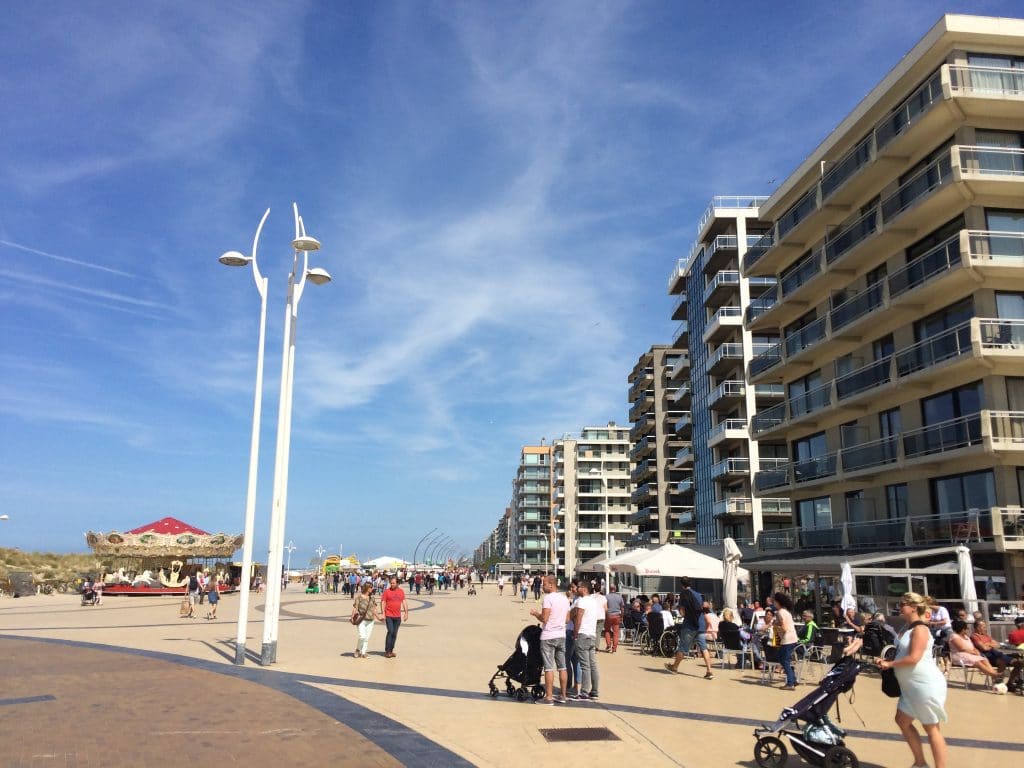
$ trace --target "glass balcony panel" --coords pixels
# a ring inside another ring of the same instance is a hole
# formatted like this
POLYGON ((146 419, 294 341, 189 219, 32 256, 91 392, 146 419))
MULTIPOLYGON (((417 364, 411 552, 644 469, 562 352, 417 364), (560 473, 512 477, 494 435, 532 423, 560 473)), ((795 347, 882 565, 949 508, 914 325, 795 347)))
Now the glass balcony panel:
POLYGON ((805 548, 812 549, 837 549, 842 547, 843 539, 843 530, 842 525, 824 528, 800 529, 799 534, 800 545, 805 548))
POLYGON ((908 459, 948 451, 979 444, 982 440, 981 433, 982 422, 980 412, 904 433, 903 438, 904 454, 908 459))
POLYGON ((873 131, 862 140, 851 150, 839 160, 835 162, 822 179, 821 186, 822 200, 826 199, 849 179, 874 158, 873 146, 875 141, 873 131))
POLYGON ((781 290, 783 298, 789 295, 821 272, 822 262, 822 250, 816 250, 791 270, 781 277, 781 290))
POLYGON ((1024 349, 1024 320, 1004 319, 978 319, 982 348, 987 349, 1024 349))
POLYGON ((1024 148, 978 147, 960 146, 959 150, 961 166, 965 173, 1017 177, 1024 176, 1024 148))
POLYGON ((777 292, 770 291, 762 296, 751 301, 748 305, 746 311, 746 319, 749 323, 762 315, 778 302, 777 292))
POLYGON ((1005 260, 1019 263, 1024 256, 1024 233, 1008 232, 982 231, 975 230, 969 232, 969 242, 970 258, 980 260, 990 260, 994 262, 1005 260))
POLYGON ((762 514, 776 516, 792 514, 792 504, 790 499, 786 498, 762 498, 761 505, 762 514))
POLYGON ((798 533, 798 529, 794 528, 782 529, 763 530, 758 533, 757 540, 758 549, 763 551, 768 550, 778 550, 797 549, 799 540, 798 533))
POLYGON ((1024 443, 1024 412, 1018 411, 988 411, 991 436, 994 442, 1018 446, 1024 443))
POLYGON ((777 344, 773 344, 767 349, 759 354, 750 361, 750 375, 753 377, 767 370, 781 362, 781 347, 777 344))
POLYGON ((890 297, 893 298, 922 284, 934 276, 948 271, 961 264, 960 240, 959 235, 955 235, 926 253, 909 262, 905 266, 891 274, 888 279, 890 297))
POLYGON ((790 399, 789 404, 790 419, 800 417, 831 405, 831 397, 832 385, 830 383, 790 399))
MULTIPOLYGON (((951 180, 952 176, 951 158, 949 154, 945 154, 939 158, 904 183, 891 195, 882 201, 881 207, 882 213, 882 220, 887 223, 935 189, 951 180)), ((963 152, 961 147, 961 163, 963 163, 963 152)))
POLYGON ((909 521, 912 541, 914 545, 924 545, 947 544, 966 541, 970 538, 981 540, 991 540, 992 534, 991 508, 966 510, 959 512, 912 516, 909 521))
POLYGON ((1024 96, 1024 69, 1018 68, 992 67, 972 65, 949 65, 951 89, 956 93, 1007 96, 1024 96))
POLYGON ((831 264, 858 244, 878 231, 880 224, 877 205, 856 220, 827 236, 824 248, 826 264, 831 264))
POLYGON ((892 378, 891 367, 892 356, 881 359, 858 369, 835 380, 837 396, 839 401, 869 389, 889 382, 892 378))
POLYGON ((880 280, 869 286, 863 291, 848 299, 831 310, 830 315, 831 328, 833 332, 860 318, 883 305, 884 295, 884 282, 880 280))
POLYGON ((762 410, 754 414, 752 421, 752 429, 755 435, 761 432, 773 429, 783 423, 786 419, 786 403, 781 403, 770 408, 762 410))
POLYGON ((943 99, 941 70, 937 70, 928 81, 916 91, 875 128, 875 143, 878 151, 885 147, 896 137, 903 133, 921 117, 937 101, 943 99))
POLYGON ((762 491, 789 485, 789 474, 788 467, 769 470, 761 470, 755 474, 755 487, 758 491, 762 491))
POLYGON ((770 231, 765 233, 748 244, 748 248, 744 257, 744 269, 748 270, 772 247, 774 240, 774 233, 770 231))
POLYGON ((760 384, 754 386, 755 396, 757 398, 778 398, 784 396, 784 386, 780 384, 760 384))
POLYGON ((836 454, 833 453, 793 463, 794 479, 796 483, 804 482, 834 475, 836 471, 836 454))
POLYGON ((847 448, 841 451, 842 463, 843 470, 849 472, 896 462, 898 458, 898 440, 896 436, 890 436, 882 439, 847 448))
POLYGON ((779 241, 802 221, 812 214, 818 207, 818 186, 814 185, 808 192, 779 218, 777 226, 779 241))
POLYGON ((970 320, 947 331, 915 344, 903 351, 896 354, 896 361, 898 376, 903 377, 948 359, 971 353, 971 335, 970 320))
POLYGON ((904 519, 895 519, 893 520, 881 520, 847 524, 847 538, 851 547, 889 547, 904 545, 906 524, 904 519))
POLYGON ((826 319, 824 316, 817 319, 800 329, 789 334, 784 340, 787 358, 794 356, 825 338, 826 332, 826 319))

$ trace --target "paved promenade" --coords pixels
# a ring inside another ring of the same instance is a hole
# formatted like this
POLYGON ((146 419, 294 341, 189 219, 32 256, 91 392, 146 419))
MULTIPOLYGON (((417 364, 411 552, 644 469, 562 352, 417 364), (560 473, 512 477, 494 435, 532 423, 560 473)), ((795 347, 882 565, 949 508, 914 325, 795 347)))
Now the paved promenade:
MULTIPOLYGON (((664 672, 663 662, 621 646, 618 654, 599 654, 601 701, 547 707, 486 696, 488 679, 507 656, 534 603, 498 595, 490 582, 475 597, 453 592, 410 598, 412 613, 400 632, 395 659, 383 658, 384 625, 375 628, 368 659, 354 659, 355 629, 347 622, 351 601, 340 595, 306 595, 297 589, 284 592, 277 665, 264 669, 253 663, 233 666, 237 599, 230 595, 221 601, 219 621, 179 619, 177 598, 106 598, 99 608, 80 607, 76 597, 61 595, 0 600, 0 766, 152 766, 199 761, 210 765, 475 766, 684 766, 691 768, 754 766, 752 730, 810 691, 785 692, 762 684, 756 673, 716 669, 714 681, 703 680, 701 665, 686 661, 679 676, 664 672), (615 740, 548 743, 542 728, 607 728, 615 740)), ((964 689, 958 673, 953 673, 948 705, 951 766, 1017 767, 1024 752, 1024 699, 964 689)), ((894 702, 882 696, 876 675, 861 676, 853 705, 841 698, 842 725, 851 731, 847 742, 867 768, 910 765, 910 755, 892 724, 894 702)), ((248 649, 255 659, 262 631, 262 600, 257 597, 250 616, 248 649)), ((791 755, 790 766, 806 765, 791 755)))

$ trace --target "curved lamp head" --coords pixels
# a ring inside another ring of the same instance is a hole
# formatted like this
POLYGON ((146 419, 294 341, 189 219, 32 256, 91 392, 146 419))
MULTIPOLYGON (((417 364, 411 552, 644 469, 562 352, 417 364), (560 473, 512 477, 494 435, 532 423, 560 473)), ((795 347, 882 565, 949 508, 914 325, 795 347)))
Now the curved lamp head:
POLYGON ((292 241, 292 246, 295 250, 308 252, 320 250, 321 245, 317 239, 307 235, 301 235, 292 241))
POLYGON ((315 268, 307 269, 306 278, 315 285, 322 285, 330 282, 332 278, 328 272, 322 268, 315 268))
POLYGON ((237 251, 229 251, 219 257, 219 262, 227 266, 239 267, 248 265, 252 260, 252 258, 237 251))

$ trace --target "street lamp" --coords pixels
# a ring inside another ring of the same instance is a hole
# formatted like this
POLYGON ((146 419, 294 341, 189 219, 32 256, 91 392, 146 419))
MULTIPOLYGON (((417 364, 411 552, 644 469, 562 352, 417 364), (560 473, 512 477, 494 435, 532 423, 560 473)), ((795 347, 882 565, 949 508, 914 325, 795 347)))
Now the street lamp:
POLYGON ((442 533, 441 537, 431 542, 425 553, 425 558, 427 562, 433 564, 437 556, 444 546, 448 544, 450 540, 447 534, 442 533))
POLYGON ((234 664, 242 666, 245 662, 247 626, 251 576, 258 460, 261 415, 268 279, 262 275, 258 267, 256 257, 260 234, 270 211, 268 207, 261 220, 254 236, 251 256, 246 256, 236 251, 229 251, 220 257, 220 262, 228 266, 244 266, 251 264, 254 280, 261 299, 254 408, 250 450, 249 472, 244 522, 242 570, 241 574, 234 664))
POLYGON ((294 544, 292 540, 289 540, 288 544, 284 548, 288 553, 288 557, 287 562, 286 571, 290 572, 290 559, 293 551, 298 548, 294 544))
POLYGON ((297 310, 307 279, 317 286, 330 281, 330 276, 325 270, 318 268, 309 269, 308 252, 319 250, 320 242, 306 234, 303 221, 299 215, 297 204, 293 203, 295 237, 292 242, 293 254, 293 267, 289 276, 283 339, 282 368, 279 401, 274 480, 269 535, 267 592, 260 664, 266 666, 276 661, 276 655, 282 582, 280 577, 283 558, 283 544, 287 507, 288 462, 289 458, 297 310))
POLYGON ((443 532, 439 532, 435 537, 430 540, 424 548, 424 563, 431 563, 430 557, 430 553, 433 548, 441 543, 441 542, 447 535, 443 532))
POLYGON ((435 527, 420 539, 415 548, 412 563, 415 568, 417 561, 416 559, 419 548, 423 541, 438 529, 435 527))

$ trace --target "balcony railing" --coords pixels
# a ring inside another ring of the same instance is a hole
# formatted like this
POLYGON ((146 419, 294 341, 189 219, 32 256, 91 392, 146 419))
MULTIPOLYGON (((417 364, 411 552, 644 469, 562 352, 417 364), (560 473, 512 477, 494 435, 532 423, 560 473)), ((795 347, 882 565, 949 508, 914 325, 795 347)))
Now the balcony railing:
POLYGON ((781 293, 783 298, 790 295, 803 285, 822 272, 823 260, 823 251, 819 249, 813 251, 800 262, 781 276, 781 293))
POLYGON ((709 370, 723 360, 741 360, 743 357, 743 347, 742 343, 734 342, 727 342, 720 345, 708 359, 706 363, 706 369, 709 370))
POLYGON ((752 418, 751 425, 752 430, 755 435, 767 431, 774 429, 786 421, 786 403, 779 404, 757 412, 752 418))
POLYGON ((986 350, 1009 349, 1024 349, 1024 320, 1012 319, 1001 319, 979 318, 978 322, 981 344, 982 348, 986 350))
POLYGON ((706 303, 719 287, 726 287, 739 286, 740 279, 738 270, 723 270, 716 273, 712 279, 707 285, 703 294, 703 301, 706 303))
POLYGON ((837 453, 831 453, 792 463, 794 482, 798 483, 805 482, 835 475, 836 471, 836 465, 837 453))
POLYGON ((777 225, 779 240, 783 238, 802 221, 810 216, 818 208, 818 189, 816 184, 798 201, 779 218, 777 225))
POLYGON ((842 468, 844 472, 851 472, 896 462, 899 458, 899 440, 897 436, 889 436, 884 438, 850 447, 841 451, 842 468))
POLYGON ((827 235, 824 248, 825 260, 829 266, 857 245, 878 231, 881 225, 878 206, 874 206, 855 220, 827 235))
POLYGON ((892 378, 892 356, 887 356, 835 379, 836 391, 838 400, 842 400, 864 391, 889 382, 892 378))
POLYGON ((749 474, 750 467, 749 458, 743 457, 732 457, 723 460, 715 464, 711 468, 711 476, 713 480, 725 476, 749 474))
POLYGON ((960 146, 953 148, 959 152, 960 164, 962 170, 965 175, 986 175, 1020 177, 1024 176, 1024 148, 985 147, 971 146, 960 146))
POLYGON ((678 343, 681 342, 684 337, 688 335, 688 321, 683 319, 677 326, 673 334, 673 340, 678 343))
POLYGON ((1024 257, 1024 233, 971 230, 969 234, 969 255, 972 261, 999 262, 1008 261, 1019 264, 1024 257))
POLYGON ((691 388, 689 383, 681 384, 671 396, 671 402, 676 403, 687 398, 691 395, 691 388))
POLYGON ((684 465, 693 462, 693 452, 691 447, 684 447, 676 452, 674 458, 674 463, 677 465, 684 465))
POLYGON ((824 339, 826 335, 826 317, 822 316, 786 336, 784 343, 787 357, 792 357, 824 339))
POLYGON ((1018 411, 988 411, 988 420, 990 435, 994 445, 1000 448, 1020 449, 1024 444, 1024 412, 1018 411))
POLYGON ((951 152, 942 155, 902 184, 898 189, 881 202, 882 219, 887 223, 921 199, 953 178, 951 152))
POLYGON ((746 309, 746 321, 749 323, 764 314, 778 302, 777 292, 768 292, 758 298, 751 300, 746 309))
POLYGON ((896 364, 899 377, 903 377, 948 359, 954 358, 971 352, 971 321, 966 321, 953 328, 917 343, 896 354, 896 364))
POLYGON ((745 382, 741 380, 726 380, 713 390, 708 397, 708 403, 713 404, 724 398, 733 398, 742 397, 745 393, 745 382))
POLYGON ((792 503, 790 499, 786 498, 761 498, 761 507, 762 515, 780 516, 792 514, 792 503))
MULTIPOLYGON (((668 289, 671 293, 671 288, 677 281, 685 276, 689 258, 680 258, 670 273, 668 280, 668 289)), ((682 297, 686 297, 684 293, 682 297)))
POLYGON ((790 419, 795 419, 830 406, 832 402, 832 385, 829 383, 789 399, 789 409, 790 419))
POLYGON ((768 231, 759 237, 753 244, 749 245, 743 261, 744 271, 748 271, 772 246, 774 242, 774 231, 768 231))
POLYGON ((911 458, 944 452, 982 443, 982 419, 980 413, 975 413, 903 433, 904 456, 911 458))
POLYGON ((726 419, 713 427, 708 433, 707 437, 708 443, 714 439, 730 430, 742 431, 746 432, 747 428, 747 422, 743 419, 726 419))
POLYGON ((830 322, 833 333, 845 326, 881 307, 884 302, 884 292, 885 284, 884 280, 878 280, 860 292, 833 307, 829 314, 830 322))
POLYGON ((676 421, 674 427, 674 432, 677 434, 689 431, 692 427, 692 421, 691 412, 687 411, 681 414, 676 421))
POLYGON ((753 503, 751 499, 743 497, 738 498, 729 498, 716 501, 713 506, 712 510, 715 517, 726 516, 744 516, 752 514, 753 503))
POLYGON ((759 384, 754 386, 755 398, 761 399, 768 398, 774 399, 784 397, 785 393, 783 384, 759 384))
POLYGON ((841 158, 833 163, 821 180, 821 192, 822 200, 826 199, 862 168, 874 159, 874 133, 871 132, 841 158))
POLYGON ((1018 97, 1024 96, 1024 69, 1018 68, 992 67, 972 65, 952 65, 948 65, 950 78, 951 90, 956 94, 1013 96, 1018 97))
POLYGON ((781 353, 781 346, 778 344, 774 344, 751 360, 749 367, 750 371, 750 376, 754 377, 768 370, 781 362, 782 358, 781 353))
POLYGON ((888 276, 889 298, 894 298, 924 283, 934 276, 948 271, 961 264, 960 238, 957 234, 909 262, 905 266, 888 276))
POLYGON ((714 196, 702 215, 697 227, 700 233, 716 214, 716 209, 742 209, 757 208, 767 200, 767 196, 714 196))
POLYGON ((937 70, 929 79, 879 124, 874 128, 876 150, 881 150, 897 137, 903 133, 931 108, 933 104, 943 98, 941 70, 937 70))

